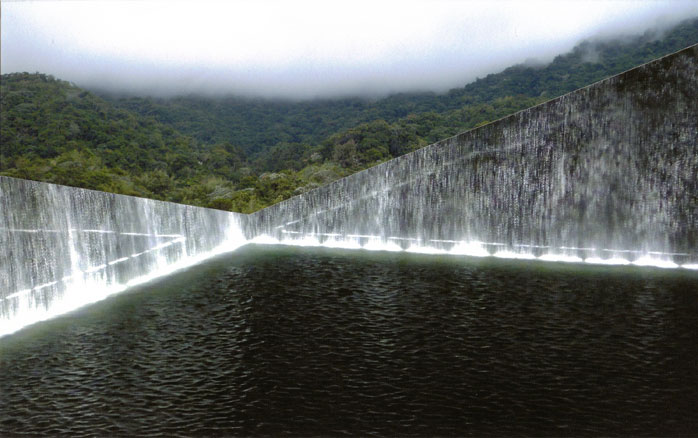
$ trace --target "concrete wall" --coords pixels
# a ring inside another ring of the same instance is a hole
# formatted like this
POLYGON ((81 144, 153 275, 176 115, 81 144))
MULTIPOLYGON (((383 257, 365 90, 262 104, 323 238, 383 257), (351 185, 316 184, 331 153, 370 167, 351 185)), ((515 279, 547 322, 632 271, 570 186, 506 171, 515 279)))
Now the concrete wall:
POLYGON ((698 266, 698 83, 696 73, 698 46, 677 53, 474 130, 459 135, 285 201, 248 216, 164 202, 29 181, 0 176, 0 335, 96 300, 137 282, 244 244, 250 239, 268 242, 425 251, 592 262, 698 266))
POLYGON ((129 284, 221 251, 232 249, 244 243, 242 224, 246 219, 245 215, 165 202, 5 177, 0 177, 0 297, 0 335, 25 319, 42 319, 61 309, 71 308, 100 299, 107 294, 122 290, 129 284))
POLYGON ((503 251, 541 256, 546 254, 585 258, 637 260, 646 257, 695 263, 698 244, 698 154, 695 146, 698 138, 698 85, 696 70, 698 48, 695 46, 471 131, 440 142, 252 214, 247 235, 265 234, 286 242, 313 236, 323 242, 372 239, 401 246, 446 248, 463 243, 480 245, 490 253, 503 251))

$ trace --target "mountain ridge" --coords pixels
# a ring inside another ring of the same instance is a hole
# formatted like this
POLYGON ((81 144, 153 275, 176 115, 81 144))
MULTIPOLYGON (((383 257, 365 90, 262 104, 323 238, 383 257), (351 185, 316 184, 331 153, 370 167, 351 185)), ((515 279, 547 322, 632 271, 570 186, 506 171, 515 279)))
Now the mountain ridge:
POLYGON ((439 96, 427 93, 417 96, 398 94, 372 103, 355 99, 309 102, 300 106, 255 103, 249 108, 239 100, 227 107, 221 104, 231 99, 208 100, 201 98, 176 98, 166 102, 145 98, 116 99, 99 95, 48 75, 21 73, 2 75, 0 86, 0 174, 247 213, 467 130, 554 98, 552 94, 572 91, 608 69, 631 68, 650 60, 698 42, 698 18, 668 30, 663 39, 654 39, 648 34, 625 42, 585 42, 545 66, 516 65, 439 96), (231 116, 243 125, 225 125, 231 116), (249 132, 255 126, 262 134, 249 132))

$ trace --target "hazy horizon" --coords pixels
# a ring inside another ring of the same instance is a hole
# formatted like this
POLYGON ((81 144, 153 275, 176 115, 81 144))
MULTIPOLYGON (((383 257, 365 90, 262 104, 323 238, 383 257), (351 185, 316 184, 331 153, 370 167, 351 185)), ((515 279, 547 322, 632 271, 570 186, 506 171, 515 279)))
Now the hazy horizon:
POLYGON ((341 2, 334 4, 314 2, 164 2, 160 1, 2 2, 1 73, 28 71, 49 74, 88 89, 124 95, 167 97, 186 95, 263 97, 298 100, 344 97, 381 97, 395 93, 428 92, 441 93, 516 64, 533 61, 545 64, 587 39, 608 39, 641 34, 653 28, 660 31, 698 15, 698 1, 623 1, 607 2, 507 2, 341 2))

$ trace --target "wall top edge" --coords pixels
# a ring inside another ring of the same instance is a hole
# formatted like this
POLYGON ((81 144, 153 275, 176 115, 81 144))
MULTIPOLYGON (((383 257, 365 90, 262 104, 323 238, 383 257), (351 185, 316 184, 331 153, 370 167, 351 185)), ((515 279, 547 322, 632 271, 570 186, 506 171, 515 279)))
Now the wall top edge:
POLYGON ((578 94, 587 90, 602 87, 625 76, 632 74, 645 68, 653 66, 669 59, 693 52, 693 57, 698 57, 698 43, 661 57, 660 57, 614 75, 548 100, 505 116, 481 126, 466 130, 398 157, 376 165, 315 188, 309 191, 292 197, 249 214, 254 215, 284 203, 299 199, 309 194, 335 184, 339 185, 344 181, 389 165, 398 161, 408 159, 420 153, 443 146, 479 132, 515 119, 526 113, 543 109, 567 98, 572 95, 578 94))
MULTIPOLYGON (((246 214, 214 209, 186 204, 160 200, 149 198, 115 193, 96 190, 53 183, 26 179, 0 175, 0 182, 1 184, 3 180, 14 181, 33 184, 42 184, 54 186, 63 189, 68 189, 81 191, 91 193, 140 200, 146 200, 150 202, 181 206, 188 208, 190 208, 214 212, 218 212, 222 214, 231 214, 241 216, 249 216, 246 214)), ((3 187, 0 185, 0 189, 3 187)))

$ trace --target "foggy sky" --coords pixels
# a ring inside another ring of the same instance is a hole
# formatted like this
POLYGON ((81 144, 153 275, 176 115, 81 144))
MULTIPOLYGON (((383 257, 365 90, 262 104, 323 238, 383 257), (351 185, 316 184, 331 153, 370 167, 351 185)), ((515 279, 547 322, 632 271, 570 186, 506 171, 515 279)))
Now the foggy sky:
POLYGON ((427 1, 417 2, 305 1, 267 2, 247 0, 238 2, 112 1, 91 1, 1 2, 1 72, 34 71, 50 74, 86 88, 98 88, 126 94, 166 96, 192 94, 302 98, 348 96, 378 96, 401 91, 445 91, 528 59, 548 61, 584 39, 639 34, 649 28, 664 27, 698 15, 698 2, 691 0, 663 1, 491 1, 483 2, 427 1))

